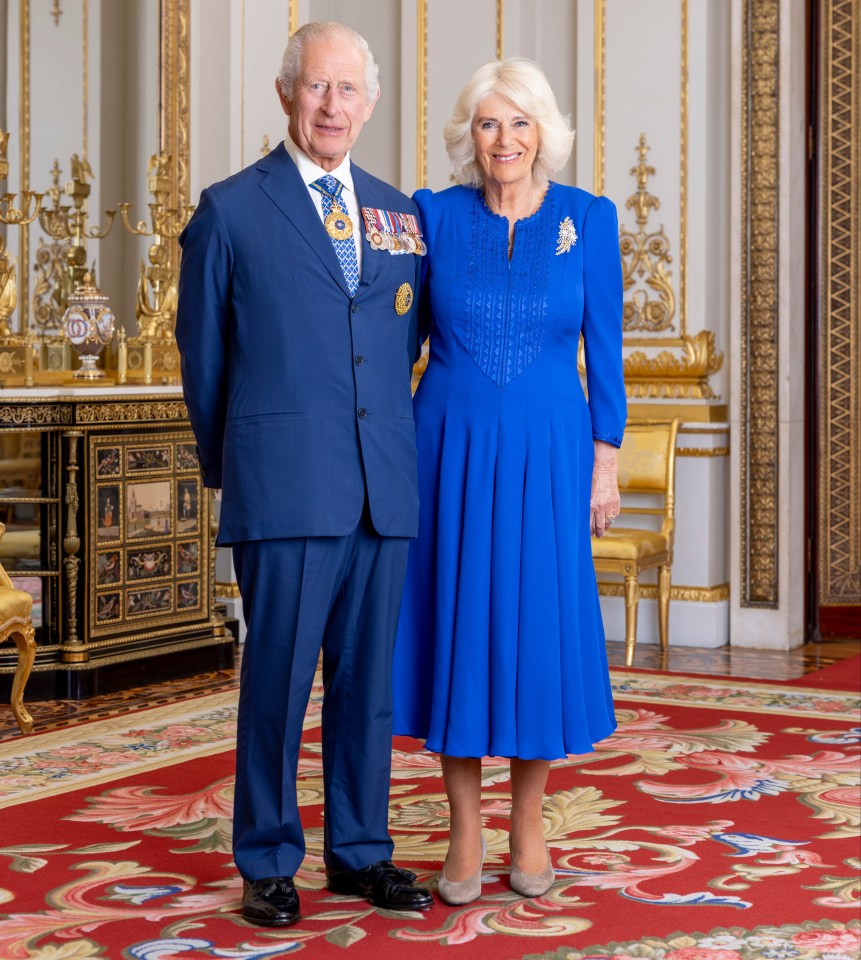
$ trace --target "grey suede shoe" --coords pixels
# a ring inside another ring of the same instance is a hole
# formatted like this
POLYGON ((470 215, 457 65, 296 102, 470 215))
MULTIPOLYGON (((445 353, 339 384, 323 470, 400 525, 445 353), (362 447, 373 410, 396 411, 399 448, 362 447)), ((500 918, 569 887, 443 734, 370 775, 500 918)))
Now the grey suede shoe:
POLYGON ((512 889, 521 896, 530 898, 543 896, 551 887, 555 881, 555 874, 550 855, 548 849, 547 856, 547 864, 544 869, 536 873, 530 873, 523 871, 517 867, 512 854, 509 882, 512 889))
POLYGON ((481 839, 482 861, 477 872, 464 880, 460 881, 451 881, 446 878, 444 866, 438 879, 437 891, 441 899, 448 905, 457 906, 469 903, 477 899, 481 893, 481 888, 483 864, 486 853, 486 842, 483 836, 481 839))

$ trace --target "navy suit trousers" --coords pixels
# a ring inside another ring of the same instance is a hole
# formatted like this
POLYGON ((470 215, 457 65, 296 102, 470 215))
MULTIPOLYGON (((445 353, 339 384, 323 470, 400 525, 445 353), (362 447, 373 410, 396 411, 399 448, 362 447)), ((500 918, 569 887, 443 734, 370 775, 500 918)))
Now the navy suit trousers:
POLYGON ((325 801, 323 858, 329 868, 357 869, 392 856, 393 845, 388 830, 388 805, 391 767, 392 655, 410 539, 380 536, 374 530, 366 507, 357 529, 345 536, 245 541, 232 547, 247 627, 241 670, 233 840, 234 860, 245 880, 294 875, 305 855, 305 842, 297 802, 296 777, 303 721, 321 648, 323 655, 322 741, 325 801))

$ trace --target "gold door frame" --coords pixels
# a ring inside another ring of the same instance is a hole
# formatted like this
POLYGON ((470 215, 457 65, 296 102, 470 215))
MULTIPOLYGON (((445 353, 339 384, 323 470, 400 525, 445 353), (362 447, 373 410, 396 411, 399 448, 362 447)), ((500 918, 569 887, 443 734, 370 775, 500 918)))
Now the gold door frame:
POLYGON ((819 177, 821 226, 817 256, 819 279, 819 411, 817 459, 818 485, 818 520, 811 534, 816 540, 817 568, 815 572, 819 608, 861 605, 861 449, 857 440, 861 429, 861 345, 861 304, 858 299, 861 282, 861 109, 861 33, 857 0, 833 0, 819 5, 820 71, 819 177))

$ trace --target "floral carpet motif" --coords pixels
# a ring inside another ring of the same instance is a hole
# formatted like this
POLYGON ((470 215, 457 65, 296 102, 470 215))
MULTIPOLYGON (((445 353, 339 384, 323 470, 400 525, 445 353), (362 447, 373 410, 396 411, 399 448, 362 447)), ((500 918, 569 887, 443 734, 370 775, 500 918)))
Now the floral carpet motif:
MULTIPOLYGON (((483 811, 487 849, 481 899, 458 909, 437 905, 426 913, 393 913, 325 891, 322 858, 322 766, 319 731, 321 689, 313 691, 300 762, 299 792, 309 853, 296 879, 302 899, 303 921, 285 931, 249 926, 238 914, 241 883, 229 858, 235 693, 226 693, 0 744, 0 805, 5 806, 0 858, 0 958, 54 960, 201 960, 207 958, 335 957, 347 952, 358 960, 440 957, 548 960, 857 960, 861 955, 859 829, 861 825, 861 718, 858 697, 850 692, 613 670, 618 730, 589 753, 554 763, 545 806, 545 829, 558 880, 544 898, 518 898, 507 885, 509 800, 508 763, 491 757, 483 764, 483 811)), ((391 812, 396 860, 432 885, 446 848, 447 811, 438 761, 409 739, 398 738, 394 749, 391 812)))

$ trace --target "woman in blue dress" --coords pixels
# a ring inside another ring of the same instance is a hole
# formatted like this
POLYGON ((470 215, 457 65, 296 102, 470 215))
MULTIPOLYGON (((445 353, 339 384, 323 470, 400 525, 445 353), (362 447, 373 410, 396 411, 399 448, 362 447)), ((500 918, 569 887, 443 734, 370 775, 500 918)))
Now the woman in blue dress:
POLYGON ((609 200, 549 180, 569 158, 574 137, 541 70, 528 60, 512 59, 481 66, 462 91, 444 136, 457 185, 438 193, 416 192, 427 248, 421 297, 430 327, 430 360, 415 397, 420 493, 420 529, 411 551, 395 654, 395 732, 423 739, 428 750, 439 752, 450 806, 450 845, 437 887, 442 900, 458 905, 479 896, 484 845, 480 810, 481 756, 511 757, 510 885, 524 896, 542 896, 555 880, 543 833, 542 803, 551 760, 587 751, 616 728, 589 533, 600 536, 620 511, 615 462, 627 415, 622 366, 622 278, 615 206, 609 200), (579 334, 585 342, 588 405, 577 374, 579 334))

